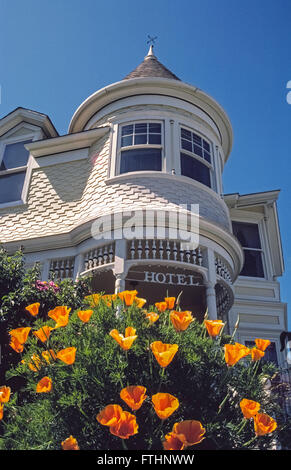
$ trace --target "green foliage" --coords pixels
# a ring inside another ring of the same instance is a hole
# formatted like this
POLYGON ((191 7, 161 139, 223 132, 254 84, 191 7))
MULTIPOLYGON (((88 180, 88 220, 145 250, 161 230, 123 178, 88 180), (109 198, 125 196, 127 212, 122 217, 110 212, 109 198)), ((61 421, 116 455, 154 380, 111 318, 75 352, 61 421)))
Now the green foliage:
MULTIPOLYGON (((169 311, 161 313, 158 322, 151 324, 141 309, 135 306, 124 307, 119 299, 110 306, 102 299, 96 307, 88 323, 81 322, 76 311, 70 314, 69 325, 53 330, 47 342, 42 344, 31 332, 18 364, 6 374, 6 384, 12 388, 12 400, 5 404, 0 449, 60 449, 62 441, 71 435, 77 439, 80 449, 122 449, 122 443, 120 438, 111 434, 109 428, 98 423, 96 419, 97 414, 108 404, 119 404, 125 410, 135 414, 139 426, 138 433, 125 441, 128 449, 162 449, 163 436, 171 431, 174 423, 188 419, 199 420, 206 429, 205 438, 195 449, 241 449, 252 448, 269 449, 273 440, 284 429, 280 410, 276 404, 276 397, 267 393, 263 387, 263 378, 274 373, 274 367, 268 364, 257 366, 248 356, 232 367, 227 367, 224 360, 223 343, 230 338, 210 339, 203 325, 194 320, 185 332, 176 332, 170 320, 169 311), (279 428, 273 433, 254 440, 253 420, 248 420, 242 428, 243 418, 239 404, 244 397, 260 402, 262 411, 277 419, 279 428), (40 357, 43 350, 53 349, 55 353, 67 347, 76 347, 76 361, 70 366, 59 360, 51 360, 49 364, 43 359, 37 371, 30 370, 31 357, 34 353, 40 357), (170 417, 163 421, 156 415, 151 403, 151 396, 159 392, 167 392, 178 398, 180 406, 170 417), (129 385, 143 385, 147 390, 147 399, 138 411, 134 412, 120 399, 120 390, 129 385), (152 353, 149 345, 155 341, 178 344, 179 348, 172 362, 165 368, 161 368, 152 353), (127 326, 135 327, 138 337, 128 351, 124 351, 108 333, 114 328, 123 334, 127 326), (36 394, 36 384, 45 376, 52 378, 53 390, 48 393, 36 394), (23 385, 17 396, 13 389, 14 379, 23 379, 23 385)), ((33 331, 45 324, 53 327, 56 323, 47 317, 45 321, 41 318, 33 319, 33 331)), ((89 308, 83 303, 82 309, 89 308)))

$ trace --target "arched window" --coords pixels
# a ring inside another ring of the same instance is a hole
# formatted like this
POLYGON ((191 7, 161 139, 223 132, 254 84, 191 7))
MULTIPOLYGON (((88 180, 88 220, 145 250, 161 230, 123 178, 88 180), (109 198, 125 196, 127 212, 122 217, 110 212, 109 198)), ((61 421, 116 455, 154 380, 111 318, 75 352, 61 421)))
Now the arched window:
POLYGON ((120 174, 129 172, 140 171, 162 171, 162 152, 163 148, 162 127, 162 122, 148 122, 144 121, 140 122, 129 123, 121 126, 119 138, 119 162, 118 166, 120 174))

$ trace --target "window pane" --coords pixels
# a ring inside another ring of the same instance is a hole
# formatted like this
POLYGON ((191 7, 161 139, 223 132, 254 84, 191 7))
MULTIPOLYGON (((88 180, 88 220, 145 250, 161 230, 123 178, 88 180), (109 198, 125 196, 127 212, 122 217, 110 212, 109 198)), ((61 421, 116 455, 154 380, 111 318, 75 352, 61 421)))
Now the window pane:
POLYGON ((161 135, 157 134, 149 134, 149 142, 147 143, 152 144, 160 145, 161 143, 161 135))
POLYGON ((26 140, 28 141, 24 141, 6 145, 3 159, 1 163, 0 170, 1 171, 26 165, 28 160, 29 152, 25 149, 24 144, 31 142, 31 140, 26 140))
POLYGON ((199 144, 201 147, 202 145, 202 141, 201 137, 196 134, 192 133, 194 143, 199 144))
POLYGON ((120 173, 123 173, 135 171, 144 171, 148 170, 161 171, 161 149, 150 149, 139 149, 123 151, 121 152, 121 156, 120 173))
POLYGON ((262 261, 262 255, 260 251, 250 250, 244 250, 245 261, 244 264, 243 268, 240 274, 242 276, 259 277, 263 278, 264 276, 263 266, 262 261))
POLYGON ((161 124, 157 123, 150 123, 149 126, 149 132, 152 133, 157 133, 161 134, 161 124))
POLYGON ((204 159, 207 160, 210 164, 211 162, 211 156, 208 152, 204 150, 203 154, 204 152, 204 159))
POLYGON ((204 139, 203 141, 203 148, 208 152, 210 152, 210 146, 204 139))
POLYGON ((233 232, 240 242, 243 248, 256 248, 260 249, 261 247, 258 226, 257 224, 238 222, 233 222, 233 232))
POLYGON ((191 136, 191 132, 185 129, 181 129, 181 137, 184 138, 189 139, 187 140, 192 140, 191 136))
POLYGON ((191 152, 193 152, 192 147, 192 142, 184 139, 182 139, 181 145, 183 149, 187 150, 191 152))
POLYGON ((147 142, 147 135, 145 134, 141 134, 139 135, 140 134, 136 135, 135 134, 134 143, 136 145, 146 144, 147 142))
POLYGON ((135 124, 135 133, 141 133, 146 134, 147 132, 147 124, 145 123, 141 123, 139 124, 135 124))
POLYGON ((125 125, 127 126, 123 126, 122 129, 122 136, 124 135, 128 135, 133 134, 133 125, 125 125))
POLYGON ((10 202, 17 201, 21 199, 21 195, 26 172, 22 172, 6 175, 0 176, 0 203, 10 202))
POLYGON ((194 152, 197 156, 198 155, 203 158, 202 149, 202 148, 196 145, 194 145, 194 152))
POLYGON ((130 146, 132 145, 132 135, 128 136, 126 136, 121 138, 121 147, 130 146))
POLYGON ((201 162, 194 158, 185 154, 181 153, 181 175, 187 176, 204 184, 211 188, 210 177, 210 171, 208 167, 201 162))

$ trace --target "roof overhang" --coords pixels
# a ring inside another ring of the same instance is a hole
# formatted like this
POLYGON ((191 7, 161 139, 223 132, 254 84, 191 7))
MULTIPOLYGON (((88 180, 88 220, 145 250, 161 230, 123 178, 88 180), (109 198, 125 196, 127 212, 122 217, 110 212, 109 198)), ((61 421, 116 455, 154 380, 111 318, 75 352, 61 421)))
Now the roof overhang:
POLYGON ((24 108, 19 107, 0 119, 0 137, 4 135, 19 124, 25 122, 40 127, 43 131, 47 138, 54 137, 59 135, 57 131, 51 121, 49 117, 45 114, 24 108))
POLYGON ((30 143, 25 145, 25 147, 30 153, 34 157, 40 157, 69 151, 73 150, 77 150, 83 148, 90 147, 94 142, 108 133, 110 128, 107 126, 94 129, 73 134, 69 134, 62 136, 44 140, 34 141, 30 143))
POLYGON ((91 95, 81 104, 72 117, 69 127, 68 132, 73 133, 82 131, 86 126, 91 117, 107 105, 111 103, 127 97, 141 95, 158 95, 169 96, 183 100, 203 110, 212 119, 220 134, 221 142, 226 161, 229 156, 232 146, 233 135, 231 123, 227 115, 221 106, 212 98, 207 94, 198 88, 180 81, 172 79, 149 77, 151 78, 138 78, 123 80, 105 87, 91 95))

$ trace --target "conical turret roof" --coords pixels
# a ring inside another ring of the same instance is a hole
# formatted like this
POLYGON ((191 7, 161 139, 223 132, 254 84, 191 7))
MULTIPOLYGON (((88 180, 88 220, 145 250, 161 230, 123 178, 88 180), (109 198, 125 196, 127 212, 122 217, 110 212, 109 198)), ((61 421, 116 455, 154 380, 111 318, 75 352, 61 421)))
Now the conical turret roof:
POLYGON ((125 80, 137 78, 152 77, 158 77, 172 79, 177 80, 181 80, 162 64, 153 53, 153 46, 151 45, 148 53, 141 64, 137 66, 134 70, 127 75, 124 79, 125 80))

